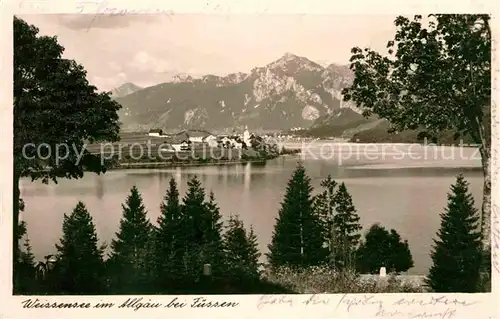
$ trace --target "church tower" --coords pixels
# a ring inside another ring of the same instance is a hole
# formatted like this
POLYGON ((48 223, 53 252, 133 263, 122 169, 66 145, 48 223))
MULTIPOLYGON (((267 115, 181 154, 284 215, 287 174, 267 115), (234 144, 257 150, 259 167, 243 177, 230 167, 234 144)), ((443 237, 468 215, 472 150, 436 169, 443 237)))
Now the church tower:
POLYGON ((245 130, 243 134, 243 141, 246 145, 250 145, 250 134, 248 130, 248 128, 249 127, 245 126, 245 130))

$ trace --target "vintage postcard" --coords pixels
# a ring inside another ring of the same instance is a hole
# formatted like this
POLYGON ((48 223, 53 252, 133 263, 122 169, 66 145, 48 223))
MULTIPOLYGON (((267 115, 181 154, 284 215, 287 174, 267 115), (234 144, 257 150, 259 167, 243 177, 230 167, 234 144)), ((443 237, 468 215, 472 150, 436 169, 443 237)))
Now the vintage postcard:
POLYGON ((295 4, 210 3, 187 4, 95 1, 73 2, 3 2, 2 7, 2 136, 5 146, 2 155, 2 278, 5 302, 0 307, 0 318, 58 317, 100 315, 175 317, 194 315, 218 318, 274 316, 296 318, 380 317, 385 318, 498 318, 498 290, 500 223, 498 215, 496 105, 494 92, 498 63, 493 54, 498 36, 496 13, 486 4, 476 10, 471 4, 433 8, 431 4, 384 12, 372 3, 363 9, 312 2, 308 13, 306 2, 295 8, 295 4))

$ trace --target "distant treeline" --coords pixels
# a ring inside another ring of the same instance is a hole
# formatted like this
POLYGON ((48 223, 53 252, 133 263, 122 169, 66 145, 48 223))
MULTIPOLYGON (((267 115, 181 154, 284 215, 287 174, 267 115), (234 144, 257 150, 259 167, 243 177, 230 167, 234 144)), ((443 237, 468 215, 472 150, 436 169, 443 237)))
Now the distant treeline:
POLYGON ((356 133, 351 137, 351 142, 368 143, 421 143, 447 145, 474 144, 474 142, 470 136, 471 135, 466 134, 462 136, 456 136, 454 131, 445 131, 436 135, 426 134, 421 130, 408 130, 396 133, 389 133, 390 125, 387 121, 383 121, 378 125, 373 128, 356 133))

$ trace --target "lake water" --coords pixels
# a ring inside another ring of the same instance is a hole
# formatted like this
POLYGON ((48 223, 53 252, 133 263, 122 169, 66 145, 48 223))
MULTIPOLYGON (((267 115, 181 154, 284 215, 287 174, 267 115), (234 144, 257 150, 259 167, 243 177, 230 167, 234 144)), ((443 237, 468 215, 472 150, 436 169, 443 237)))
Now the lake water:
POLYGON ((286 156, 267 162, 265 166, 249 164, 225 166, 190 167, 152 170, 115 170, 100 176, 90 173, 80 180, 62 180, 57 184, 46 185, 26 179, 21 181, 21 195, 27 206, 21 218, 28 223, 28 233, 37 260, 55 251, 54 245, 61 236, 63 214, 71 212, 79 200, 84 202, 92 215, 100 240, 109 243, 117 230, 122 211, 121 206, 133 185, 137 186, 141 192, 151 220, 155 223, 159 215, 159 206, 171 177, 177 178, 182 196, 186 189, 186 182, 195 175, 199 177, 207 191, 213 190, 224 217, 238 213, 246 224, 254 226, 262 253, 266 252, 282 197, 287 183, 298 161, 302 160, 316 192, 320 190, 319 184, 329 173, 339 182, 344 181, 352 196, 364 229, 377 222, 388 228, 395 228, 409 243, 415 264, 409 274, 426 274, 431 264, 430 254, 432 241, 439 227, 441 213, 446 204, 446 195, 457 174, 462 172, 470 184, 470 189, 476 201, 476 206, 480 210, 482 187, 482 174, 479 155, 474 148, 436 147, 398 144, 384 145, 340 144, 327 141, 317 141, 307 145, 297 143, 286 145, 292 147, 303 147, 303 155, 286 156))

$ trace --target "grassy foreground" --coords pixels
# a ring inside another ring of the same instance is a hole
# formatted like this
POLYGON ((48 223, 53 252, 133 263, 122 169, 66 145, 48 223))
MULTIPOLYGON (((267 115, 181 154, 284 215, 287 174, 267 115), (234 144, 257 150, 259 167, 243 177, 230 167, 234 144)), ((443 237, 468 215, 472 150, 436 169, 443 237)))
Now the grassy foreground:
POLYGON ((362 278, 359 274, 349 273, 338 273, 327 267, 312 267, 306 269, 294 270, 287 268, 282 268, 278 269, 273 272, 269 272, 264 275, 267 281, 288 290, 301 294, 334 293, 420 293, 427 292, 427 288, 420 284, 404 281, 393 275, 389 275, 382 280, 362 278))

